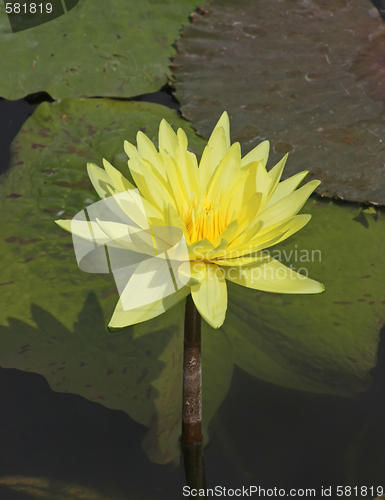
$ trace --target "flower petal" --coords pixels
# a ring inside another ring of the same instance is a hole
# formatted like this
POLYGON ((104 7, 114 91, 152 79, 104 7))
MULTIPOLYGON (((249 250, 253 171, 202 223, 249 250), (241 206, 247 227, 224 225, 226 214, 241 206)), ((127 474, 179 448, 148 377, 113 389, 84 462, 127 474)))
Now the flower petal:
POLYGON ((165 180, 166 178, 165 169, 161 156, 150 139, 142 132, 140 130, 137 134, 137 148, 140 158, 149 161, 156 169, 160 173, 165 180))
POLYGON ((154 257, 138 260, 136 255, 132 254, 127 258, 127 265, 119 268, 115 267, 112 270, 116 284, 118 289, 123 310, 129 311, 146 305, 150 305, 175 293, 184 286, 177 282, 176 277, 167 259, 154 257))
POLYGON ((216 125, 213 132, 218 128, 222 127, 224 130, 227 150, 229 149, 231 144, 230 135, 230 123, 228 113, 224 111, 221 116, 216 125))
POLYGON ((185 298, 190 292, 191 288, 186 286, 169 296, 150 304, 127 311, 124 310, 120 300, 118 301, 112 317, 107 327, 112 330, 119 329, 145 321, 159 316, 185 298))
POLYGON ((174 201, 173 206, 179 214, 186 214, 188 210, 190 203, 190 197, 188 193, 180 170, 175 159, 171 156, 167 154, 165 150, 161 149, 160 151, 164 162, 166 167, 166 171, 168 182, 174 201))
POLYGON ((268 194, 272 195, 275 191, 278 185, 282 175, 283 170, 285 166, 288 156, 288 154, 287 154, 270 170, 269 170, 268 174, 272 182, 271 181, 270 188, 270 193, 268 194))
POLYGON ((176 134, 168 122, 163 118, 159 127, 159 149, 164 149, 169 155, 174 156, 176 147, 177 147, 178 143, 176 134))
POLYGON ((207 197, 213 199, 222 196, 226 198, 233 188, 234 184, 234 176, 240 168, 241 162, 241 152, 239 143, 234 143, 225 155, 217 167, 213 171, 206 188, 207 197))
POLYGON ((56 220, 55 223, 65 230, 85 240, 101 245, 110 241, 110 239, 101 229, 96 222, 92 222, 79 220, 73 220, 69 219, 67 220, 56 220))
POLYGON ((198 166, 196 156, 187 150, 187 139, 182 129, 178 129, 178 138, 179 144, 175 151, 175 160, 187 191, 190 199, 195 192, 198 196, 200 192, 200 188, 198 166))
POLYGON ((217 124, 203 152, 199 167, 199 172, 202 189, 206 186, 213 172, 222 160, 230 147, 230 142, 228 138, 227 133, 224 127, 217 124))
POLYGON ((268 158, 270 145, 268 140, 266 140, 262 142, 246 155, 242 160, 242 167, 247 165, 249 163, 256 161, 262 161, 264 166, 266 166, 268 158))
POLYGON ((99 196, 103 199, 110 196, 110 192, 107 187, 107 184, 113 190, 113 185, 112 181, 104 169, 100 168, 96 164, 92 163, 87 163, 87 171, 92 184, 95 190, 99 196))
MULTIPOLYGON (((232 259, 230 253, 229 258, 222 259, 218 259, 215 263, 219 266, 232 267, 236 267, 249 266, 258 262, 262 262, 264 260, 272 258, 266 253, 260 251, 253 254, 249 254, 239 255, 232 259)), ((234 255, 238 255, 235 252, 234 255)))
POLYGON ((240 253, 245 255, 268 248, 283 241, 304 227, 310 220, 311 216, 307 214, 300 214, 287 221, 270 226, 266 229, 263 227, 254 226, 257 230, 254 235, 252 234, 253 228, 242 234, 243 239, 237 239, 237 245, 231 248, 231 252, 235 255, 240 253))
POLYGON ((189 245, 188 246, 188 250, 190 257, 191 260, 203 261, 206 253, 215 249, 214 245, 210 241, 205 238, 205 239, 195 242, 194 242, 189 245))
POLYGON ((184 262, 178 266, 178 275, 180 280, 188 286, 192 287, 193 286, 198 285, 205 279, 207 274, 206 271, 206 264, 202 262, 191 262, 184 262))
POLYGON ((214 328, 218 328, 224 323, 227 306, 227 287, 225 281, 225 274, 222 269, 215 265, 207 264, 204 269, 206 275, 200 285, 193 286, 191 289, 192 297, 199 312, 205 321, 214 328))
POLYGON ((270 199, 265 208, 269 207, 295 191, 299 185, 304 179, 307 175, 309 171, 303 171, 283 181, 278 184, 270 199))
POLYGON ((122 175, 120 171, 115 168, 105 159, 103 159, 103 165, 111 183, 117 192, 123 192, 128 190, 135 189, 135 186, 130 182, 122 175))
POLYGON ((284 198, 260 212, 256 220, 261 220, 266 228, 271 225, 287 220, 297 214, 312 193, 321 182, 315 180, 308 183, 284 198))
POLYGON ((324 292, 325 288, 322 284, 301 274, 291 269, 274 259, 271 258, 257 263, 253 265, 241 268, 224 268, 225 276, 228 280, 243 286, 250 288, 267 292, 278 293, 303 294, 312 294, 324 292))
POLYGON ((182 230, 187 244, 190 244, 190 238, 185 225, 177 212, 172 205, 169 205, 164 207, 164 221, 165 225, 173 227, 176 227, 182 230))

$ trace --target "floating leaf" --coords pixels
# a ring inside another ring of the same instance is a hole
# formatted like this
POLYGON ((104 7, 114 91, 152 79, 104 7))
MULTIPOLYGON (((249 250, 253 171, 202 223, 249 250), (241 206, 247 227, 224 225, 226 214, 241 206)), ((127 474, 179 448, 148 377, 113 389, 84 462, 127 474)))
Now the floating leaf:
MULTIPOLYGON (((136 130, 142 129, 155 142, 160 118, 166 118, 174 127, 183 126, 189 137, 191 148, 200 154, 204 143, 175 112, 158 105, 97 99, 42 103, 27 121, 13 144, 13 165, 0 184, 2 225, 0 279, 0 321, 1 365, 39 373, 45 376, 54 391, 75 393, 111 408, 123 410, 134 419, 151 428, 142 445, 152 460, 163 463, 178 459, 178 438, 180 433, 183 303, 151 321, 112 334, 105 328, 117 300, 117 293, 112 275, 97 275, 81 272, 76 264, 71 237, 54 224, 56 217, 68 218, 98 199, 86 176, 85 161, 100 163, 103 156, 127 175, 126 157, 122 151, 124 138, 134 142, 136 130)), ((265 294, 229 284, 229 309, 224 327, 216 331, 203 324, 203 415, 206 428, 226 394, 232 375, 233 361, 253 375, 274 383, 303 390, 348 395, 364 390, 369 384, 368 372, 375 364, 379 329, 385 317, 385 293, 383 285, 385 258, 378 250, 385 244, 384 213, 362 213, 358 207, 309 201, 302 211, 313 215, 312 223, 280 247, 284 263, 308 268, 309 275, 326 283, 326 292, 319 296, 301 296, 265 294), (302 262, 300 250, 321 251, 321 263, 317 253, 314 262, 302 262), (361 212, 368 227, 355 220, 361 212)))
POLYGON ((220 114, 226 109, 230 113, 234 140, 240 140, 246 153, 264 139, 272 141, 272 158, 277 161, 286 151, 291 153, 284 175, 289 176, 302 170, 310 170, 310 177, 323 180, 317 192, 326 196, 385 205, 385 80, 382 68, 385 43, 385 27, 377 11, 369 1, 281 0, 246 0, 241 3, 235 3, 228 0, 213 0, 202 15, 194 15, 192 24, 184 29, 182 37, 177 43, 179 53, 174 60, 174 77, 176 81, 176 96, 181 103, 183 115, 190 120, 200 135, 207 138, 220 114))
POLYGON ((83 96, 97 96, 128 97, 159 90, 167 81, 169 58, 175 51, 172 45, 177 37, 180 29, 196 6, 195 0, 146 0, 139 2, 128 2, 124 0, 110 0, 107 9, 104 0, 81 0, 77 6, 65 15, 40 26, 12 35, 8 18, 4 13, 0 18, 0 50, 3 55, 0 62, 0 72, 3 76, 0 83, 0 96, 9 99, 18 99, 35 92, 46 91, 55 99, 83 96))
POLYGON ((88 488, 78 485, 65 483, 44 478, 30 477, 10 476, 10 477, 0 477, 0 485, 8 488, 11 490, 23 493, 28 498, 36 498, 44 500, 115 500, 116 497, 106 496, 88 488))
POLYGON ((282 244, 270 249, 270 254, 287 265, 324 283, 326 291, 319 295, 296 295, 268 294, 232 285, 229 291, 232 299, 230 303, 226 321, 223 327, 232 344, 235 363, 256 377, 288 387, 317 392, 350 395, 365 390, 370 384, 369 370, 375 366, 380 329, 385 321, 385 254, 379 250, 385 245, 385 215, 382 211, 377 219, 372 215, 366 215, 367 227, 357 222, 356 217, 361 209, 356 206, 309 200, 301 212, 312 214, 312 220, 305 228, 282 244))
MULTIPOLYGON (((156 141, 160 119, 165 118, 175 127, 183 126, 189 136, 191 148, 201 152, 203 142, 175 112, 159 105, 107 100, 64 100, 61 104, 42 103, 23 127, 13 145, 13 165, 0 187, 2 225, 0 279, 0 300, 3 305, 0 322, 1 365, 39 373, 45 376, 54 391, 75 393, 111 408, 123 410, 137 421, 151 428, 144 442, 145 449, 152 460, 162 463, 178 459, 182 395, 183 303, 161 317, 120 332, 109 333, 106 326, 116 304, 118 296, 112 276, 88 274, 80 271, 77 266, 70 234, 64 232, 53 222, 60 215, 69 218, 87 205, 98 200, 86 172, 86 161, 100 163, 103 156, 127 174, 127 158, 123 150, 124 139, 134 142, 137 129, 145 130, 151 140, 156 141)), ((208 327, 203 332, 205 381, 203 390, 205 405, 204 422, 206 426, 227 392, 232 372, 232 356, 230 344, 223 332, 210 332, 208 327)))

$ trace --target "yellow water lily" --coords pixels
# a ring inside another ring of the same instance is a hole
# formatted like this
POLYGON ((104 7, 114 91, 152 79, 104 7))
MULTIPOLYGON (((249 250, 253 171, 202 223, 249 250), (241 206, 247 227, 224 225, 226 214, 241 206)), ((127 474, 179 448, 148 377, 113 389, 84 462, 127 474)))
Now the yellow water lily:
MULTIPOLYGON (((304 171, 280 182, 287 155, 270 170, 266 169, 270 142, 264 141, 242 158, 239 142, 231 145, 229 118, 225 111, 216 125, 198 164, 196 155, 188 151, 187 135, 179 128, 177 134, 165 120, 160 123, 158 150, 143 132, 137 132, 137 147, 126 141, 124 146, 129 159, 128 164, 135 186, 107 161, 103 161, 104 169, 88 163, 88 173, 95 189, 102 199, 137 189, 140 195, 126 208, 128 216, 136 203, 145 208, 147 228, 170 227, 179 229, 187 245, 187 256, 178 269, 179 276, 185 276, 184 286, 167 296, 127 311, 122 304, 122 294, 108 326, 120 328, 150 319, 166 311, 190 293, 201 316, 214 328, 219 328, 224 321, 227 308, 227 280, 243 286, 268 292, 309 294, 322 292, 324 288, 322 284, 294 271, 273 258, 264 250, 284 240, 306 225, 311 215, 296 215, 319 183, 314 180, 298 188, 308 172, 304 171)), ((143 274, 132 277, 125 290, 126 297, 153 293, 147 281, 143 279, 143 274)), ((114 233, 117 224, 97 220, 98 231, 105 236, 114 233)), ((64 229, 71 230, 70 221, 56 221, 64 229)), ((154 278, 155 269, 151 269, 150 276, 154 278)))

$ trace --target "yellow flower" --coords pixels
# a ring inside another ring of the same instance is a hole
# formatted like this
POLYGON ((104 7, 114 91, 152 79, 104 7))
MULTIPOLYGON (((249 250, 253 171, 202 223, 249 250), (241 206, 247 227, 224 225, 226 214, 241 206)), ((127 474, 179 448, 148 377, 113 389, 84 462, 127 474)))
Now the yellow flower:
MULTIPOLYGON (((314 180, 297 189, 308 172, 302 172, 280 182, 287 155, 270 170, 266 170, 269 147, 268 141, 263 142, 242 158, 239 143, 230 144, 229 118, 225 111, 218 122, 203 153, 199 166, 195 154, 188 151, 187 137, 181 128, 176 133, 164 119, 159 127, 159 151, 143 132, 137 133, 137 147, 125 141, 125 150, 129 158, 128 165, 136 187, 104 159, 104 170, 93 164, 88 164, 88 172, 94 187, 102 199, 138 188, 140 194, 138 203, 144 207, 149 228, 161 227, 178 228, 187 243, 187 257, 177 270, 180 276, 186 276, 185 285, 175 292, 148 305, 125 311, 120 298, 109 325, 113 328, 125 327, 157 316, 184 298, 190 293, 201 316, 214 328, 219 328, 224 321, 227 308, 227 292, 226 279, 247 287, 269 292, 286 293, 321 293, 324 289, 323 285, 294 271, 273 258, 264 250, 284 240, 299 230, 310 220, 311 215, 296 215, 319 183, 314 180)), ((139 279, 136 283, 135 294, 130 287, 132 297, 138 293, 151 293, 139 279)), ((100 230, 109 235, 108 223, 97 221, 100 230)), ((71 230, 70 221, 57 221, 64 229, 71 230)))

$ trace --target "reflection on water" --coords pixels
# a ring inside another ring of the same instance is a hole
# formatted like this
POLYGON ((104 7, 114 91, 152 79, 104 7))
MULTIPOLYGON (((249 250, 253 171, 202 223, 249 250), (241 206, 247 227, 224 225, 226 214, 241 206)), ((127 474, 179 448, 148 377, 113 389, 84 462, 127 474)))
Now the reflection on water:
POLYGON ((107 497, 87 488, 82 487, 75 484, 69 484, 51 480, 44 478, 39 478, 15 476, 0 478, 0 484, 11 491, 23 493, 32 498, 51 500, 113 500, 112 496, 107 497))
MULTIPOLYGON (((385 433, 384 419, 385 361, 385 346, 381 344, 378 367, 373 371, 375 385, 357 400, 306 393, 274 386, 251 377, 236 367, 229 394, 210 426, 210 445, 204 450, 207 486, 221 485, 229 488, 245 485, 288 488, 319 488, 323 485, 381 485, 383 480, 385 433)), ((45 477, 54 482, 71 483, 90 489, 111 500, 119 499, 180 500, 185 473, 180 466, 158 465, 149 461, 140 446, 147 429, 134 421, 123 412, 110 410, 76 395, 52 393, 43 377, 14 370, 0 370, 2 410, 0 416, 0 435, 1 449, 0 476, 45 477)), ((0 490, 2 500, 21 500, 27 498, 24 493, 10 492, 3 485, 0 490)))
MULTIPOLYGON (((31 311, 36 327, 13 319, 0 328, 1 341, 0 364, 43 373, 52 385, 80 395, 53 392, 43 376, 11 369, 0 369, 0 500, 16 500, 61 495, 64 499, 113 500, 174 500, 181 498, 185 478, 178 454, 177 439, 180 427, 180 378, 174 378, 171 368, 181 362, 181 338, 179 328, 161 326, 135 337, 127 333, 107 334, 102 311, 94 297, 89 295, 73 331, 68 330, 46 310, 33 306, 31 311), (159 394, 167 396, 160 408, 159 394), (46 351, 36 347, 43 339, 46 351), (166 466, 153 463, 170 460, 166 466)), ((267 488, 316 488, 319 492, 322 485, 383 485, 385 437, 384 425, 385 347, 380 344, 379 365, 373 371, 375 385, 356 400, 297 391, 263 382, 235 366, 232 380, 232 352, 222 331, 207 330, 203 342, 206 422, 211 420, 204 457, 207 486, 234 488, 251 485, 267 488)), ((229 334, 234 344, 243 337, 237 345, 237 359, 249 373, 254 373, 296 387, 329 387, 345 382, 350 391, 366 387, 365 369, 374 360, 374 351, 365 352, 368 331, 358 323, 355 340, 362 342, 356 350, 367 362, 360 374, 353 356, 338 367, 336 362, 318 372, 319 348, 330 333, 349 342, 353 330, 339 322, 339 316, 347 321, 361 308, 370 320, 372 331, 371 342, 375 344, 374 320, 378 321, 380 313, 370 316, 377 306, 367 292, 383 293, 380 271, 361 270, 353 259, 345 273, 350 280, 354 268, 364 279, 358 290, 347 287, 342 292, 351 298, 336 296, 332 306, 326 302, 333 292, 333 279, 329 277, 329 294, 318 299, 326 312, 317 319, 318 331, 311 316, 305 325, 302 312, 300 316, 301 334, 292 336, 292 343, 287 342, 280 328, 251 331, 245 325, 251 319, 271 325, 269 311, 285 325, 285 335, 290 331, 289 312, 296 307, 296 298, 269 297, 263 317, 254 309, 246 310, 247 300, 240 297, 232 310, 234 328, 229 334), (311 357, 292 347, 308 342, 306 327, 316 338, 311 357), (346 308, 354 299, 353 313, 347 313, 346 308), (289 380, 288 375, 293 366, 295 375, 289 380), (275 349, 280 341, 279 357, 275 349), (256 364, 256 355, 264 353, 256 364)), ((376 239, 382 219, 378 222, 357 211, 349 238, 363 243, 364 252, 358 252, 358 263, 367 266, 381 265, 377 256, 382 240, 376 239)), ((346 232, 347 224, 334 215, 326 216, 328 209, 320 203, 315 208, 315 219, 323 217, 337 230, 338 237, 325 254, 337 247, 341 253, 340 235, 346 232)), ((338 273, 341 280, 350 251, 333 257, 322 272, 338 273), (331 270, 331 260, 338 271, 331 270)), ((180 314, 172 310, 166 318, 174 320, 180 314)), ((327 239, 320 235, 320 247, 327 239)), ((300 330, 291 323, 295 335, 300 330)))

